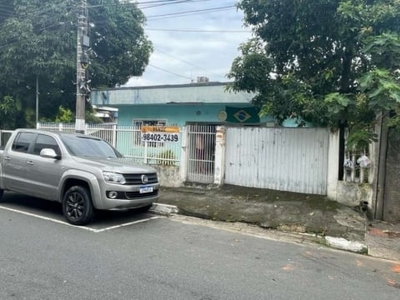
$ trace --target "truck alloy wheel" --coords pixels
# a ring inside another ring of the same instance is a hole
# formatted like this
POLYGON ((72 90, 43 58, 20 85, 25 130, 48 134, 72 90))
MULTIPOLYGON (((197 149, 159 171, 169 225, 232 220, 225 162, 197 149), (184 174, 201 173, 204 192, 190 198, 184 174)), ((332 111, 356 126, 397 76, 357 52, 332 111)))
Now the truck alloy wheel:
POLYGON ((62 205, 63 214, 68 222, 74 225, 82 225, 86 224, 90 222, 94 214, 93 207, 91 199, 90 194, 86 188, 82 186, 73 186, 68 189, 63 198, 62 205))

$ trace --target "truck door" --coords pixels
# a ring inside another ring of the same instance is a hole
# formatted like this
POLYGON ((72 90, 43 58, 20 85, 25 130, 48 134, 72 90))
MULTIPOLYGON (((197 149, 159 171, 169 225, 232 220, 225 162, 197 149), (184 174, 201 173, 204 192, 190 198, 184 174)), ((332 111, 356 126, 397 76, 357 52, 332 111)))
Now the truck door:
POLYGON ((3 181, 6 188, 16 192, 25 193, 29 193, 29 185, 27 181, 29 179, 27 174, 28 166, 28 158, 27 158, 30 145, 34 139, 36 134, 31 132, 20 132, 15 138, 11 147, 11 149, 6 149, 4 153, 3 174, 3 181))
POLYGON ((29 185, 31 186, 32 194, 37 197, 55 201, 57 199, 59 184, 62 172, 62 164, 61 159, 57 159, 40 156, 40 153, 43 148, 52 148, 61 158, 61 153, 60 148, 56 140, 51 136, 44 134, 38 134, 34 143, 34 145, 30 151, 31 155, 29 157, 27 173, 29 177, 29 185))

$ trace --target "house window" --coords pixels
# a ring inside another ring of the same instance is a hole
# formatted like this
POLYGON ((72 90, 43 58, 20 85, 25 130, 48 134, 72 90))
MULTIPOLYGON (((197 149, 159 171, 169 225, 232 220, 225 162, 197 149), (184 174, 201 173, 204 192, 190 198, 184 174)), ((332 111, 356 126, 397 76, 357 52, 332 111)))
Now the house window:
MULTIPOLYGON (((134 144, 136 145, 140 145, 144 146, 145 143, 141 141, 141 132, 140 130, 142 126, 166 126, 166 120, 156 120, 152 119, 154 120, 134 120, 134 129, 135 127, 134 136, 134 144)), ((148 146, 151 147, 163 147, 163 143, 148 142, 148 146)))

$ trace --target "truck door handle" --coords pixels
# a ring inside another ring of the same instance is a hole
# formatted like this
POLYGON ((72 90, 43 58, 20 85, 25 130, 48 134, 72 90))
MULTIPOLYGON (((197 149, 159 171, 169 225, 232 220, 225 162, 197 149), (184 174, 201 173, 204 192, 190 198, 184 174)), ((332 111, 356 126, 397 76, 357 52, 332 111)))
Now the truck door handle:
POLYGON ((8 160, 12 159, 8 156, 4 157, 4 160, 8 160))
POLYGON ((33 165, 35 164, 31 161, 27 161, 27 164, 29 165, 33 165))

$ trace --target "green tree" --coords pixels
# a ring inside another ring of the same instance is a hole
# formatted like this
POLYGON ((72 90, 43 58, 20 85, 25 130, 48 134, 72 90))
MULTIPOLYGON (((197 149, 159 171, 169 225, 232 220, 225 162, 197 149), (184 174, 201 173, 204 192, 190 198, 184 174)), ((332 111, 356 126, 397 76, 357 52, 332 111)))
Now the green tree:
POLYGON ((238 2, 238 8, 244 11, 244 25, 251 26, 255 37, 240 46, 242 55, 234 60, 228 77, 235 79, 230 89, 256 92, 254 103, 260 107, 262 114, 271 114, 280 122, 291 117, 333 127, 345 125, 364 139, 372 139, 370 132, 376 114, 383 110, 392 109, 398 106, 399 76, 395 74, 398 69, 400 48, 399 40, 400 26, 400 2, 396 0, 269 0, 243 0, 238 2), (360 130, 369 134, 360 135, 360 130))
MULTIPOLYGON (((25 112, 35 110, 35 88, 36 78, 39 78, 40 118, 54 119, 60 105, 75 112, 76 86, 76 52, 77 24, 78 16, 81 12, 81 0, 49 0, 45 1, 29 0, 0 0, 0 8, 2 12, 0 18, 0 62, 2 67, 0 74, 0 99, 9 96, 19 102, 25 126, 29 124, 34 124, 34 114, 25 112)), ((125 83, 130 76, 143 74, 153 48, 144 33, 143 27, 145 20, 143 13, 138 9, 136 4, 125 1, 105 0, 88 0, 88 20, 91 25, 89 35, 91 44, 88 50, 90 61, 87 73, 92 88, 103 86, 117 86, 125 83)), ((91 105, 87 105, 89 112, 91 105)))
POLYGON ((0 128, 5 129, 13 129, 15 125, 15 121, 19 114, 20 108, 20 103, 14 99, 10 96, 4 96, 0 101, 0 128))
POLYGON ((58 112, 58 113, 55 119, 55 122, 60 123, 70 123, 73 121, 74 117, 74 116, 71 110, 69 109, 63 108, 65 107, 60 106, 58 112))

